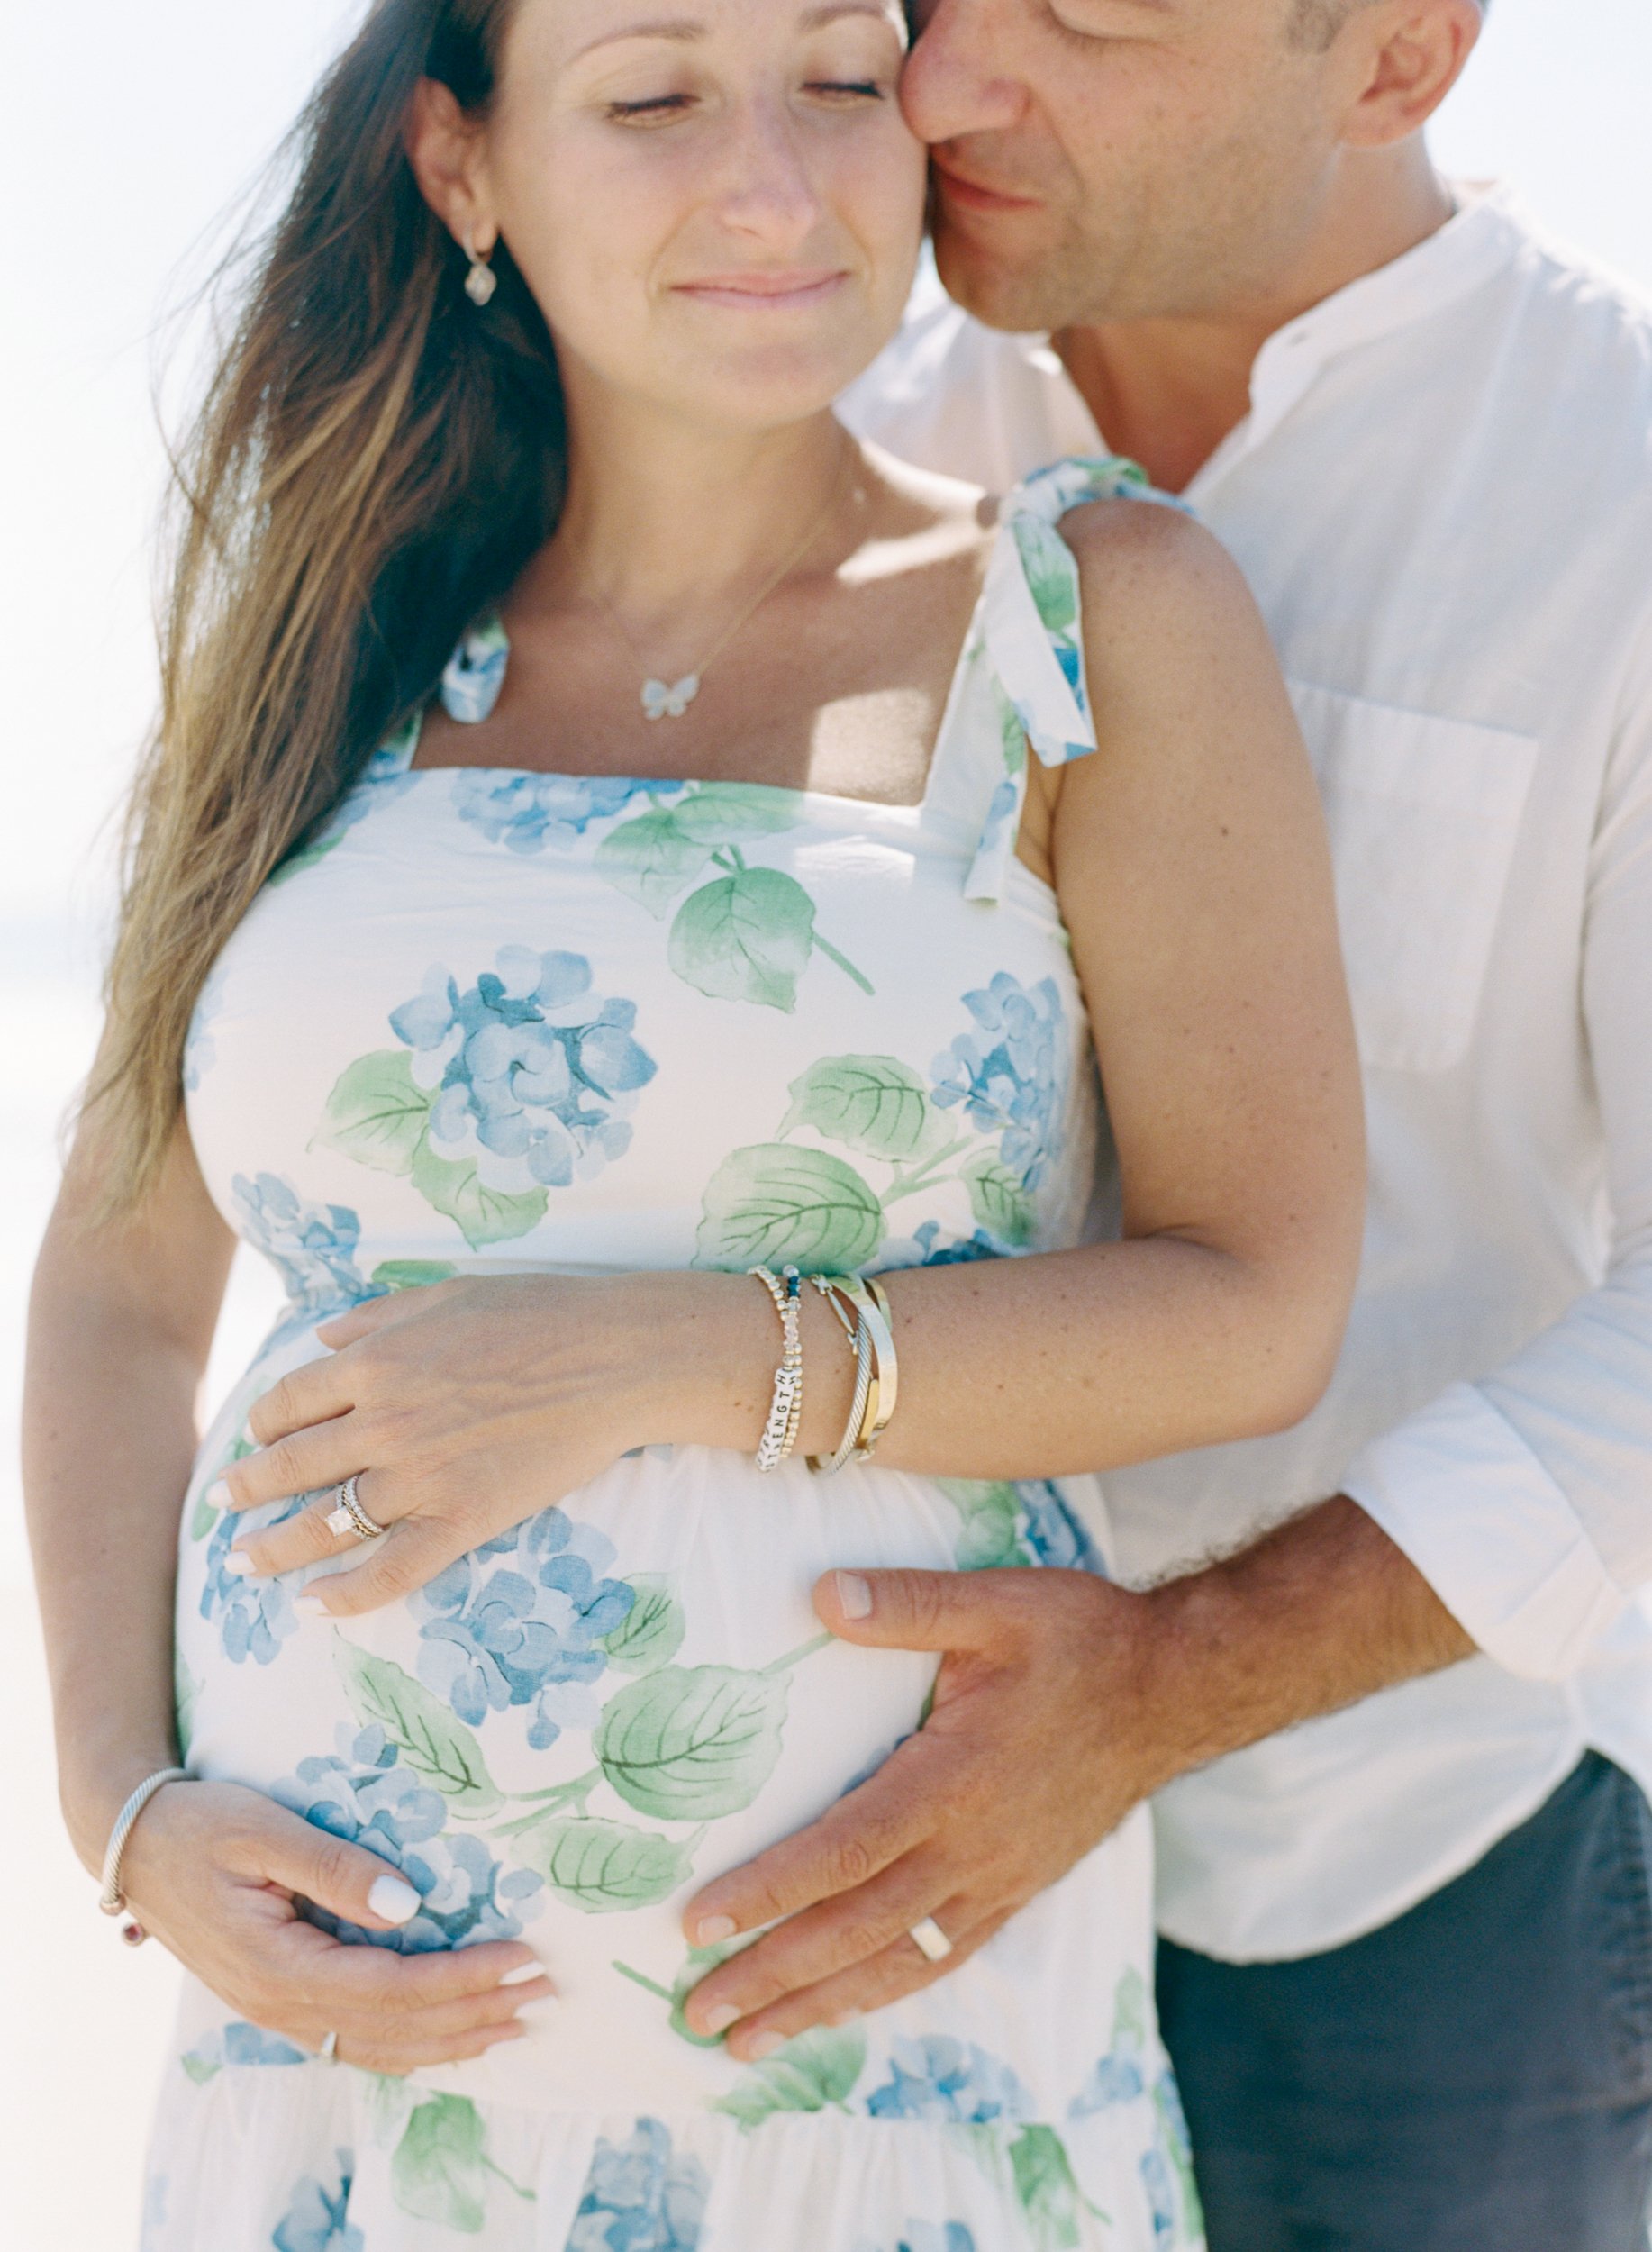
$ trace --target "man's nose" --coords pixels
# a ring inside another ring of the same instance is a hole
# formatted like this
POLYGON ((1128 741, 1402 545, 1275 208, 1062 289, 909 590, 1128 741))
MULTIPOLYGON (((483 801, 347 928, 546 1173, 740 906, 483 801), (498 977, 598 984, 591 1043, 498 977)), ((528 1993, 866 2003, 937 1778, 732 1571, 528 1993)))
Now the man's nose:
POLYGON ((1025 104, 1025 90, 1011 68, 1015 0, 921 0, 914 12, 919 31, 902 80, 901 101, 909 126, 918 137, 932 146, 976 133, 1005 130, 1018 123, 1025 104))

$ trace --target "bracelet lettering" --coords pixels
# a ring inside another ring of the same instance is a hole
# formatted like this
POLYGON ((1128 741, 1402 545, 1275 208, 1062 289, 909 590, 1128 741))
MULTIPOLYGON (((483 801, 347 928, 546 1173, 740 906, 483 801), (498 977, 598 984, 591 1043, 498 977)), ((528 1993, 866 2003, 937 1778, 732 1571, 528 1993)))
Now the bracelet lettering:
POLYGON ((801 1276, 796 1267, 788 1267, 780 1276, 766 1267, 756 1267, 747 1271, 762 1284, 779 1315, 783 1334, 783 1358, 777 1368, 770 1410, 757 1455, 757 1467, 765 1474, 777 1469, 794 1450, 803 1412, 803 1352, 799 1311, 801 1276))

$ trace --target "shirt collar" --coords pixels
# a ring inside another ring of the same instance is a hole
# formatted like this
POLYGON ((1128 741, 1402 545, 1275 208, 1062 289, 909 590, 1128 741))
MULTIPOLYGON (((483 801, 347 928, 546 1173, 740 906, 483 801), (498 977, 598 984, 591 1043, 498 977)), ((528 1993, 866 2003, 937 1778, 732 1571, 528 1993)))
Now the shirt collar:
MULTIPOLYGON (((1340 289, 1268 338, 1257 357, 1250 382, 1251 412, 1195 477, 1186 497, 1195 504, 1212 485, 1279 428, 1332 359, 1432 315, 1457 301, 1511 261, 1525 233, 1516 199, 1499 184, 1457 185, 1457 211, 1445 224, 1404 255, 1340 289)), ((1065 383, 1077 394, 1047 334, 1027 334, 1014 340, 1022 356, 1041 377, 1065 383)))

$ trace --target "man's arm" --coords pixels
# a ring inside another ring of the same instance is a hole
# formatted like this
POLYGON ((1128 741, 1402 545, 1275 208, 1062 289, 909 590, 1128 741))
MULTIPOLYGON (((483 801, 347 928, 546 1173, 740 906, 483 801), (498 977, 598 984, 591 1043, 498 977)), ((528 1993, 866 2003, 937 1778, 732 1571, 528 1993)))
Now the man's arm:
POLYGON ((732 2027, 731 2049, 752 2059, 807 2028, 883 2006, 945 1975, 1110 1833, 1136 1805, 1177 1775, 1296 1724, 1472 1655, 1474 1644, 1403 1554, 1353 1501, 1338 1496, 1234 1556, 1140 1594, 1077 1573, 1044 1570, 955 1575, 900 1572, 828 1575, 816 1591, 820 1616, 846 1641, 944 1652, 931 1718, 874 1776, 809 1829, 703 1890, 686 1911, 690 1941, 712 1946, 782 1918, 788 1921, 707 1977, 688 2007, 696 2032, 732 2027), (929 1965, 908 1934, 933 1915, 956 1948, 942 1966, 929 1965))

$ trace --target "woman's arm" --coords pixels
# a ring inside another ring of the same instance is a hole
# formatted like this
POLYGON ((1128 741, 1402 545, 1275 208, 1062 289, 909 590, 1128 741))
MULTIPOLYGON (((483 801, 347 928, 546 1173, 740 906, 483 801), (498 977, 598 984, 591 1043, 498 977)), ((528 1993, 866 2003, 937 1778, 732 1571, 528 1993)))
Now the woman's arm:
MULTIPOLYGON (((173 1596, 178 1517, 195 1446, 195 1406, 233 1248, 180 1129, 159 1187, 140 1215, 120 1225, 93 1225, 95 1142, 82 1138, 41 1252, 32 1294, 24 1411, 24 1481, 52 1687, 64 1814, 80 1860, 96 1873, 116 1812, 137 1783, 177 1759, 173 1675, 173 1596)), ((228 2002, 256 2021, 315 2048, 333 2030, 349 2060, 388 2071, 470 2054, 512 2033, 514 2011, 549 1986, 497 1988, 504 1973, 531 1958, 523 1948, 480 1948, 431 1966, 341 1946, 297 1916, 295 1895, 316 1901, 360 1925, 386 1930, 417 1904, 369 1897, 393 1873, 378 1857, 322 1833, 255 1792, 194 1783, 161 1790, 138 1821, 123 1864, 123 1886, 138 1917, 228 2002)))
MULTIPOLYGON (((1101 1058, 1124 1188, 1124 1240, 1064 1253, 894 1273, 886 1277, 901 1353, 901 1409, 878 1453, 885 1467, 966 1477, 1030 1477, 1094 1470, 1285 1428, 1311 1410, 1332 1369, 1357 1267, 1365 1189, 1361 1098, 1322 820, 1305 753, 1266 635, 1238 571, 1210 535, 1168 510, 1106 501, 1067 520, 1084 583, 1088 677, 1103 749, 1040 782, 1053 869, 1101 1058)), ((246 1507, 364 1472, 363 1503, 393 1532, 365 1562, 306 1591, 335 1616, 371 1608, 429 1578, 455 1556, 572 1489, 629 1448, 659 1439, 754 1450, 767 1410, 778 1334, 767 1297, 744 1277, 673 1273, 580 1283, 547 1276, 451 1283, 358 1309, 322 1331, 335 1355, 294 1373, 255 1409, 250 1428, 266 1448, 228 1474, 231 1504, 246 1507)), ((804 1450, 831 1452, 847 1413, 849 1370, 829 1309, 806 1292, 804 1450)), ((259 1571, 286 1570, 337 1552, 320 1507, 244 1544, 259 1571)))

